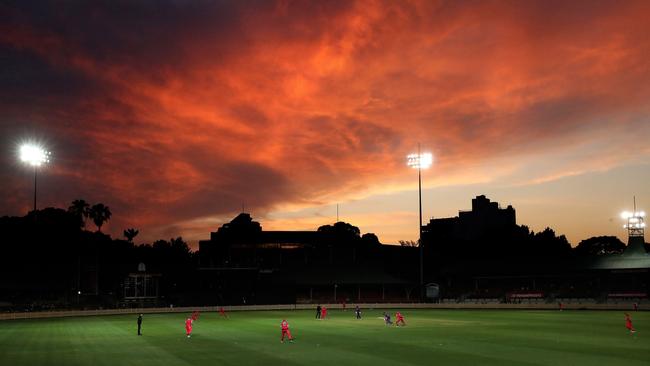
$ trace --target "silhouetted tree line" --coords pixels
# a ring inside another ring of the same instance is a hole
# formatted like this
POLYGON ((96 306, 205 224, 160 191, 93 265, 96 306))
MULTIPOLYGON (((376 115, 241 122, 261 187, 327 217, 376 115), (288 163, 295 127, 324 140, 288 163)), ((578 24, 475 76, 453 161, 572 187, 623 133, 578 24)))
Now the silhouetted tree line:
POLYGON ((138 230, 131 228, 124 231, 125 240, 118 238, 114 239, 101 232, 101 228, 111 217, 111 211, 106 205, 99 203, 92 206, 83 200, 75 200, 68 209, 48 208, 32 212, 23 217, 0 217, 0 231, 3 239, 0 248, 0 306, 10 304, 26 306, 36 309, 54 304, 57 308, 67 304, 74 306, 118 306, 118 300, 122 298, 124 281, 128 274, 137 271, 139 263, 145 263, 148 273, 160 273, 160 293, 166 296, 168 302, 181 304, 182 292, 193 288, 197 265, 195 256, 181 237, 157 241, 151 244, 135 245, 132 239, 138 234, 138 230), (85 230, 88 218, 96 225, 97 231, 85 230))
MULTIPOLYGON (((110 208, 100 203, 92 205, 83 200, 74 200, 68 209, 48 208, 20 217, 0 217, 0 231, 3 240, 0 245, 0 306, 11 304, 37 309, 51 303, 57 306, 120 306, 119 301, 123 296, 125 279, 130 273, 137 272, 139 263, 145 263, 147 273, 160 275, 160 294, 166 302, 177 305, 192 304, 193 296, 202 292, 198 272, 198 253, 193 253, 181 237, 156 241, 150 244, 135 245, 133 241, 140 231, 134 228, 126 228, 123 233, 126 239, 114 238, 100 231, 112 215, 110 208), (96 231, 85 230, 88 219, 95 225, 96 231)), ((550 227, 535 233, 525 226, 515 225, 508 230, 488 231, 478 240, 427 237, 423 238, 429 278, 437 279, 430 269, 456 264, 456 270, 466 274, 475 269, 474 264, 482 263, 487 267, 507 267, 514 263, 523 263, 520 270, 529 270, 528 263, 554 264, 575 258, 622 253, 626 245, 614 237, 596 237, 584 240, 573 250, 564 235, 557 235, 550 227), (466 267, 461 263, 474 263, 466 267)), ((406 241, 399 243, 403 246, 381 246, 376 235, 369 233, 361 236, 359 228, 344 222, 318 227, 319 238, 327 247, 330 253, 338 253, 355 259, 350 263, 363 263, 363 258, 369 258, 379 251, 385 254, 387 267, 395 276, 413 279, 417 276, 418 251, 413 248, 418 243, 406 241)), ((249 233, 252 239, 259 229, 259 224, 242 220, 242 224, 235 220, 224 228, 231 231, 242 225, 242 230, 234 230, 233 234, 249 233)))

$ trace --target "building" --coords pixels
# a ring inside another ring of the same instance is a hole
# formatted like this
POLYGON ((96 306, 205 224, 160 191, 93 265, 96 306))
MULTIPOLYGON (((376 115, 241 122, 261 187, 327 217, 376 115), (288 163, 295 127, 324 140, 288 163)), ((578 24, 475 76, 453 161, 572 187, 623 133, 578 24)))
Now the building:
POLYGON ((509 232, 516 227, 516 215, 515 210, 510 204, 506 209, 501 208, 497 202, 492 202, 483 194, 472 199, 472 211, 459 211, 459 216, 450 218, 431 219, 428 224, 422 227, 423 242, 428 243, 433 243, 443 241, 475 240, 486 236, 499 235, 509 232))
POLYGON ((425 276, 442 283, 443 297, 480 300, 489 299, 500 301, 563 302, 579 301, 594 302, 646 302, 650 293, 650 255, 646 252, 644 236, 644 212, 627 213, 628 244, 623 254, 576 256, 563 236, 557 237, 549 228, 535 234, 526 227, 516 225, 515 210, 510 206, 504 209, 484 196, 478 196, 472 200, 472 211, 460 211, 458 217, 433 219, 423 227, 423 239, 426 259, 425 276))
POLYGON ((230 222, 223 225, 210 235, 210 240, 199 241, 200 271, 203 285, 213 297, 204 301, 223 304, 254 303, 336 302, 368 302, 392 299, 401 300, 410 298, 411 291, 406 288, 408 281, 388 273, 384 269, 386 251, 374 235, 360 236, 358 228, 343 222, 322 226, 316 231, 267 231, 247 213, 241 213, 230 222))

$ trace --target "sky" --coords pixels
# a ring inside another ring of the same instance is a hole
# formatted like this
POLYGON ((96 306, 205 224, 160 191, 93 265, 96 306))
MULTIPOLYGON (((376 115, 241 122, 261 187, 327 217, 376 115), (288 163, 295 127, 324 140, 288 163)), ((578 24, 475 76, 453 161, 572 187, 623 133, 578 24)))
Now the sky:
POLYGON ((595 235, 615 235, 625 240, 620 211, 632 209, 634 195, 639 208, 650 209, 650 1, 164 1, 2 1, 0 9, 0 215, 25 215, 33 205, 33 171, 20 163, 16 155, 21 142, 37 142, 52 152, 51 162, 38 170, 38 206, 67 207, 75 198, 108 205, 114 217, 101 229, 118 238, 125 228, 139 228, 138 243, 181 236, 194 245, 244 209, 268 230, 311 230, 336 221, 337 203, 340 219, 377 235, 384 244, 418 239, 418 172, 406 166, 406 155, 421 149, 434 154, 434 165, 422 173, 424 222, 433 217, 451 217, 471 208, 471 198, 481 194, 517 210, 517 222, 537 231, 550 227, 574 244, 595 235))

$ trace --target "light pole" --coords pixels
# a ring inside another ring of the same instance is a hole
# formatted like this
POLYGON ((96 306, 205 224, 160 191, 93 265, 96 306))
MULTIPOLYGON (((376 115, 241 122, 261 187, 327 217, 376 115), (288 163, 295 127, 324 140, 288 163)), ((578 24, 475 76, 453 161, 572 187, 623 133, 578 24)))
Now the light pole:
POLYGON ((422 231, 422 209, 421 188, 422 184, 421 175, 421 170, 429 168, 432 165, 433 157, 431 153, 421 153, 420 148, 420 144, 418 144, 418 154, 409 154, 407 157, 407 165, 418 170, 418 182, 419 204, 419 237, 418 241, 419 251, 420 270, 419 287, 420 301, 423 301, 423 288, 424 284, 423 273, 423 254, 422 231))
POLYGON ((42 165, 49 162, 50 152, 46 150, 40 146, 33 144, 24 144, 20 146, 20 160, 24 163, 32 166, 34 170, 34 211, 36 211, 37 205, 36 206, 37 190, 37 169, 42 165))

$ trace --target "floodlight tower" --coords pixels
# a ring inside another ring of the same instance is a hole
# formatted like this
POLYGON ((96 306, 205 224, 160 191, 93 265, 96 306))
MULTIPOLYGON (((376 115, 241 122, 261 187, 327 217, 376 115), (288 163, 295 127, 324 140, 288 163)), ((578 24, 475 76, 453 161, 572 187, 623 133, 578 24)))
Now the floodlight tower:
POLYGON ((625 211, 621 215, 622 218, 628 222, 623 227, 627 229, 629 237, 644 237, 644 229, 646 225, 644 221, 645 213, 644 211, 636 211, 636 205, 634 202, 634 211, 630 212, 625 211))
POLYGON ((645 254, 646 252, 644 247, 645 243, 644 236, 644 230, 646 225, 644 221, 645 215, 646 215, 644 211, 637 211, 635 200, 634 201, 634 211, 630 212, 626 211, 621 214, 621 217, 628 222, 623 226, 628 232, 628 245, 623 254, 645 254))
POLYGON ((34 169, 34 211, 36 211, 37 205, 36 206, 37 190, 37 171, 39 167, 49 162, 51 153, 39 145, 27 143, 20 146, 20 160, 24 163, 33 167, 34 169))
POLYGON ((424 285, 423 274, 423 256, 422 233, 422 216, 421 181, 421 170, 429 168, 432 165, 433 157, 431 153, 421 153, 420 148, 420 144, 418 144, 418 154, 409 154, 407 157, 407 165, 418 170, 418 182, 419 204, 419 237, 418 241, 420 262, 420 277, 419 285, 420 301, 423 301, 423 289, 424 285))

